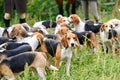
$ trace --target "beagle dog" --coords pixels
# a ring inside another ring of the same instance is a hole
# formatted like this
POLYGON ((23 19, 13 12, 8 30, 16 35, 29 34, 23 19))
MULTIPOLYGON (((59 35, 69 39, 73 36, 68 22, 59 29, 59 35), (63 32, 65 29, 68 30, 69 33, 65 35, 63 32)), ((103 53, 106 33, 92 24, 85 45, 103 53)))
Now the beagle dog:
POLYGON ((31 31, 32 33, 37 32, 44 34, 44 35, 49 34, 47 30, 43 28, 37 27, 33 27, 29 29, 31 30, 27 31, 30 33, 31 31))
POLYGON ((55 35, 57 33, 60 27, 66 26, 70 26, 70 22, 69 22, 67 17, 60 15, 59 14, 56 18, 57 27, 55 29, 55 35))
POLYGON ((43 43, 44 38, 45 37, 41 34, 37 32, 32 35, 34 36, 28 37, 20 41, 19 43, 27 43, 32 47, 32 51, 35 51, 40 44, 41 46, 42 41, 43 43))
MULTIPOLYGON (((3 60, 0 64, 0 75, 3 76, 3 77, 0 77, 2 79, 4 76, 5 77, 9 80, 13 80, 15 79, 15 75, 13 74, 18 73, 20 73, 18 72, 24 71, 24 67, 26 64, 27 63, 29 67, 35 68, 40 79, 42 80, 46 80, 45 75, 45 67, 47 66, 49 68, 52 66, 50 65, 49 64, 46 58, 46 54, 42 52, 25 52, 11 57, 9 57, 3 60)), ((56 70, 57 69, 55 66, 53 70, 56 70)))
POLYGON ((29 35, 27 31, 25 29, 21 24, 16 24, 11 26, 13 27, 13 28, 10 34, 11 39, 12 38, 15 38, 16 36, 17 41, 20 41, 26 37, 29 37, 29 35))
POLYGON ((76 32, 72 30, 71 30, 67 27, 61 27, 58 32, 57 34, 59 35, 59 39, 61 40, 62 36, 63 36, 68 33, 71 32, 75 34, 75 36, 76 34, 81 45, 84 45, 85 41, 87 42, 87 46, 89 47, 90 51, 90 53, 94 53, 96 48, 97 45, 98 47, 98 42, 94 33, 90 31, 80 32, 76 32))
POLYGON ((48 28, 55 28, 57 26, 56 22, 48 20, 46 20, 44 21, 37 22, 32 26, 35 27, 43 27, 47 29, 48 28))
POLYGON ((45 39, 41 45, 40 50, 41 51, 47 53, 48 53, 52 56, 54 57, 55 55, 55 66, 58 67, 60 63, 60 61, 62 61, 65 57, 67 59, 66 66, 67 76, 71 75, 69 74, 70 64, 71 59, 72 55, 72 49, 74 49, 78 46, 80 45, 78 39, 76 35, 72 33, 67 33, 62 37, 61 42, 61 43, 58 41, 51 39, 45 39))
POLYGON ((5 50, 9 50, 17 48, 23 45, 28 45, 28 43, 23 43, 11 42, 7 42, 2 44, 1 43, 0 48, 4 48, 5 50))
POLYGON ((75 31, 72 33, 76 34, 81 45, 84 47, 84 45, 85 41, 89 50, 90 48, 90 54, 97 52, 96 51, 100 46, 99 47, 97 39, 94 33, 90 31, 80 32, 75 32, 75 31))
POLYGON ((7 42, 15 42, 15 40, 7 37, 0 37, 0 45, 7 42))
POLYGON ((1 61, 6 58, 12 56, 14 56, 20 54, 24 52, 31 51, 32 50, 30 45, 26 44, 28 45, 24 44, 26 45, 22 45, 14 49, 8 50, 6 50, 0 51, 0 61, 1 61))
POLYGON ((116 31, 118 35, 118 40, 120 43, 120 20, 118 19, 112 19, 110 20, 106 23, 112 25, 112 29, 116 31))
MULTIPOLYGON (((27 32, 24 30, 23 30, 21 28, 16 32, 15 33, 14 28, 10 35, 13 39, 13 37, 16 37, 17 41, 17 42, 22 43, 27 43, 31 46, 33 51, 37 50, 36 49, 40 44, 43 40, 44 38, 43 34, 42 34, 38 32, 33 33, 33 35, 29 36, 27 32)), ((18 28, 17 27, 17 29, 18 29, 18 28)), ((15 30, 16 30, 16 29, 15 28, 15 30)))
POLYGON ((112 25, 114 28, 119 27, 120 27, 120 20, 118 19, 112 19, 107 22, 107 23, 112 25))
POLYGON ((68 27, 60 27, 57 33, 55 34, 59 36, 58 37, 57 40, 60 41, 61 41, 62 37, 67 33, 71 32, 68 27))
POLYGON ((110 53, 112 53, 114 56, 115 52, 116 45, 117 31, 116 33, 113 29, 112 31, 112 25, 107 23, 104 23, 101 27, 100 31, 100 35, 102 43, 103 43, 104 53, 107 53, 106 51, 108 48, 108 53, 110 53))
POLYGON ((3 37, 1 36, 6 37, 10 37, 10 35, 14 27, 18 28, 19 30, 20 28, 20 27, 26 30, 29 30, 30 28, 30 26, 26 23, 22 23, 24 24, 15 24, 10 27, 6 29, 4 28, 0 28, 0 36, 3 37))
POLYGON ((50 20, 46 20, 44 21, 37 22, 33 25, 33 29, 35 27, 39 27, 41 29, 45 31, 46 29, 46 31, 50 31, 50 30, 54 31, 57 25, 58 24, 54 21, 50 20))
POLYGON ((74 25, 75 31, 78 32, 91 31, 95 33, 98 33, 100 29, 101 25, 102 24, 94 24, 94 22, 90 20, 84 23, 77 14, 71 14, 68 19, 69 19, 70 23, 74 25))

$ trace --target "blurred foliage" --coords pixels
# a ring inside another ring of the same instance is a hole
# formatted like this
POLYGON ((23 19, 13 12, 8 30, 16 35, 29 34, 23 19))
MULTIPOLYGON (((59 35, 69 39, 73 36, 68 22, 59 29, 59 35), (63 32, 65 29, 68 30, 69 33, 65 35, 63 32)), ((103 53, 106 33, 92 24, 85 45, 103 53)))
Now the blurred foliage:
POLYGON ((103 11, 107 13, 107 14, 111 14, 114 7, 117 2, 117 0, 100 0, 101 2, 101 6, 100 4, 101 10, 102 11, 103 11))

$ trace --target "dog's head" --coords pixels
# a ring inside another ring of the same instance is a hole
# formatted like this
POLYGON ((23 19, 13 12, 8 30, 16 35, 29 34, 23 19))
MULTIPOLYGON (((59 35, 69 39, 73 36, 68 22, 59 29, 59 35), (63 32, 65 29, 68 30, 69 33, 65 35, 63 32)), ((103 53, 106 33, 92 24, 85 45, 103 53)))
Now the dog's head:
POLYGON ((120 27, 120 20, 118 19, 112 19, 107 22, 107 23, 113 25, 113 28, 117 28, 120 27))
POLYGON ((10 34, 10 37, 13 38, 17 36, 20 37, 25 37, 27 34, 28 36, 27 32, 21 24, 16 24, 12 26, 13 28, 10 34))
POLYGON ((67 33, 63 36, 61 41, 62 45, 66 48, 71 47, 76 48, 74 47, 80 46, 79 40, 78 39, 76 35, 70 32, 68 33, 67 33))
POLYGON ((56 23, 60 25, 61 23, 65 23, 65 24, 69 25, 69 22, 67 17, 60 16, 58 15, 56 19, 56 23))
POLYGON ((80 18, 77 14, 71 14, 68 18, 69 22, 75 25, 77 25, 81 22, 82 22, 80 18))
POLYGON ((108 33, 112 28, 113 26, 110 24, 105 23, 101 26, 100 31, 103 32, 103 31, 108 33))
POLYGON ((58 31, 57 35, 58 34, 62 36, 70 32, 70 30, 66 27, 61 27, 58 31))

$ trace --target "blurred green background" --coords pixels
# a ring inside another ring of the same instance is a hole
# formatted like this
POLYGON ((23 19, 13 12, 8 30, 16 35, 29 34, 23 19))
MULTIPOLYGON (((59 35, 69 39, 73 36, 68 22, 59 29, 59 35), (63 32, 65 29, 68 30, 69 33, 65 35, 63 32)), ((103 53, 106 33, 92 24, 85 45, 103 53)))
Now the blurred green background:
MULTIPOLYGON (((28 0, 27 9, 27 21, 29 25, 30 23, 31 27, 36 21, 45 20, 55 20, 56 17, 58 13, 58 10, 55 0, 28 0)), ((101 20, 103 22, 111 18, 115 18, 116 18, 116 16, 112 17, 111 17, 112 15, 113 10, 115 7, 115 2, 116 4, 118 0, 97 0, 98 2, 97 1, 98 5, 98 9, 101 20), (106 16, 106 19, 103 19, 103 17, 105 18, 106 16)), ((0 26, 4 26, 3 24, 4 8, 4 0, 0 0, 0 26)), ((18 19, 19 20, 16 12, 13 12, 13 14, 11 20, 11 24, 13 24, 18 23, 18 19)), ((77 13, 83 20, 84 16, 81 8, 81 6, 80 4, 77 8, 77 13)), ((64 0, 64 4, 67 3, 65 1, 67 0, 64 0)), ((65 9, 65 5, 64 5, 64 9, 65 9)), ((65 14, 66 16, 66 13, 64 10, 65 14)), ((117 17, 118 19, 119 18, 118 15, 117 17)), ((81 0, 77 0, 79 1, 81 0)))

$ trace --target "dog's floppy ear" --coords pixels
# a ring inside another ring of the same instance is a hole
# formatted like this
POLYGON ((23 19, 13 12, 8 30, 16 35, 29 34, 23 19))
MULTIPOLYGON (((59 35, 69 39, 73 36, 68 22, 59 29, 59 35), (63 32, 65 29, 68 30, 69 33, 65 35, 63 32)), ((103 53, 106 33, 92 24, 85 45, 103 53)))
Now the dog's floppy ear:
POLYGON ((80 23, 79 18, 79 16, 74 16, 76 17, 73 17, 75 24, 76 25, 80 23))
POLYGON ((105 26, 107 25, 103 24, 100 29, 102 33, 105 29, 105 26))
POLYGON ((67 38, 67 34, 66 34, 62 37, 61 41, 62 45, 66 48, 68 47, 67 39, 65 38, 67 38))
POLYGON ((57 22, 59 18, 64 17, 61 15, 57 15, 56 20, 57 22))
POLYGON ((12 37, 12 38, 19 35, 21 31, 20 32, 20 28, 13 27, 13 29, 11 33, 10 32, 10 37, 12 37))
POLYGON ((42 34, 38 33, 37 38, 41 45, 42 41, 43 43, 44 36, 42 34))

